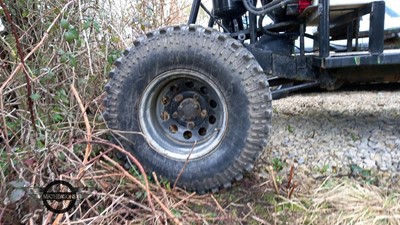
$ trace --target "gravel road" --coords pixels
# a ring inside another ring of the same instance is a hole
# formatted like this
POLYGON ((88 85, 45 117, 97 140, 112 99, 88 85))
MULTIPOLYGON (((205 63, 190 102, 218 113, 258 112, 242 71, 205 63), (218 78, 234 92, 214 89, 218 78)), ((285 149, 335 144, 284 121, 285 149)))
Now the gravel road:
POLYGON ((366 85, 352 87, 333 92, 303 93, 293 95, 273 102, 274 113, 271 139, 257 166, 261 167, 274 158, 277 158, 284 162, 295 165, 298 170, 340 174, 348 174, 350 170, 350 165, 355 164, 362 168, 382 172, 392 179, 400 175, 400 85, 391 85, 386 87, 381 85, 366 85))

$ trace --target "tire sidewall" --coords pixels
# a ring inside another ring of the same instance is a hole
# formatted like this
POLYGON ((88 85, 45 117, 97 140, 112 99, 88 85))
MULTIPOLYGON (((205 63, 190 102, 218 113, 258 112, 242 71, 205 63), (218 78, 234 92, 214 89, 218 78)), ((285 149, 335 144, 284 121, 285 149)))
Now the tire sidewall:
MULTIPOLYGON (((224 97, 228 111, 226 133, 218 146, 209 154, 197 159, 190 160, 180 178, 178 184, 182 186, 193 187, 197 182, 202 182, 209 177, 216 176, 234 163, 240 154, 241 150, 245 148, 246 140, 250 126, 249 101, 243 86, 239 72, 232 69, 227 61, 231 54, 214 55, 200 46, 191 42, 197 37, 195 32, 192 38, 186 36, 187 40, 164 48, 153 48, 150 52, 148 49, 167 40, 149 39, 141 46, 127 56, 127 60, 136 60, 137 55, 143 56, 125 71, 128 75, 121 87, 121 92, 117 98, 118 116, 118 129, 125 131, 136 131, 141 130, 139 120, 139 102, 146 87, 152 80, 164 72, 176 69, 184 69, 196 71, 204 75, 214 82, 224 97)), ((142 164, 148 172, 155 172, 169 180, 175 180, 184 166, 185 161, 173 159, 162 155, 150 147, 141 135, 125 135, 131 141, 120 140, 124 145, 133 150, 134 154, 142 164)), ((247 50, 243 48, 241 52, 247 50)))

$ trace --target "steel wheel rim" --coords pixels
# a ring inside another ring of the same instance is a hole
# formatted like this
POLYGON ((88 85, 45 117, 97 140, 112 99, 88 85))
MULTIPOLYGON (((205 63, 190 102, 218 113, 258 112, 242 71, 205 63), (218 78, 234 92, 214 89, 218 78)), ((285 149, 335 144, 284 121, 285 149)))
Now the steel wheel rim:
POLYGON ((227 107, 225 99, 214 82, 203 74, 192 70, 182 69, 176 69, 161 74, 152 80, 146 88, 142 95, 139 105, 139 116, 138 116, 140 128, 147 142, 154 150, 163 155, 178 160, 186 160, 190 153, 190 159, 199 159, 213 152, 222 140, 226 131, 228 118, 227 107))

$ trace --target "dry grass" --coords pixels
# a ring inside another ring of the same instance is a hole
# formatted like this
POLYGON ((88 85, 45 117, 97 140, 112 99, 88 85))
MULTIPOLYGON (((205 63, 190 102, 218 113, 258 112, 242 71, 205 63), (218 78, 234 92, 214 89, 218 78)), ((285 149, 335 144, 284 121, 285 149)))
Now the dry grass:
POLYGON ((364 184, 351 180, 347 180, 333 187, 323 187, 323 185, 315 190, 314 194, 310 196, 311 204, 308 209, 311 214, 305 218, 314 224, 400 224, 400 191, 381 188, 372 185, 364 184))
POLYGON ((275 211, 276 220, 281 221, 283 220, 288 221, 292 224, 394 224, 392 225, 400 224, 400 191, 398 187, 390 189, 367 184, 365 182, 347 178, 335 178, 329 177, 322 182, 311 183, 307 184, 308 188, 297 193, 295 198, 291 199, 284 197, 280 197, 280 201, 276 204, 275 211))
MULTIPOLYGON (((79 204, 72 212, 56 215, 44 209, 39 200, 27 194, 35 189, 23 189, 28 192, 15 202, 12 202, 12 192, 19 188, 6 183, 1 187, 5 189, 1 210, 1 220, 6 224, 14 224, 20 222, 26 224, 122 224, 127 223, 164 224, 168 222, 175 224, 181 224, 190 222, 203 223, 217 218, 196 213, 187 206, 192 205, 203 205, 216 209, 220 207, 215 199, 211 195, 199 196, 176 188, 173 192, 168 183, 157 180, 155 176, 150 180, 154 181, 147 188, 143 174, 133 170, 127 171, 114 160, 102 151, 92 155, 86 166, 76 152, 84 149, 84 145, 74 144, 70 146, 49 146, 49 153, 44 153, 41 162, 31 162, 22 160, 14 165, 18 174, 13 180, 24 180, 30 188, 32 183, 42 187, 53 179, 59 179, 68 181, 81 190, 79 204), (14 215, 15 210, 20 212, 19 216, 14 215)), ((97 143, 110 144, 99 139, 97 143)), ((226 216, 226 220, 235 220, 226 216)), ((9 181, 10 175, 4 179, 9 181)), ((95 133, 93 137, 97 140, 95 133)))

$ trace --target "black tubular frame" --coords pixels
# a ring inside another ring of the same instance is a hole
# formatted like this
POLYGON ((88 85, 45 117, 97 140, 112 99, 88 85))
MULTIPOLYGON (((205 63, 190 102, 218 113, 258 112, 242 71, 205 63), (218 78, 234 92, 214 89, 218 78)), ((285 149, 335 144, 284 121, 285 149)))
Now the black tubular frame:
MULTIPOLYGON (((249 12, 249 20, 250 38, 250 43, 253 44, 257 41, 257 20, 256 15, 249 12)), ((254 6, 256 4, 257 0, 254 0, 252 2, 254 6)))
POLYGON ((369 50, 373 55, 379 54, 383 52, 384 44, 384 28, 385 6, 385 2, 381 1, 383 2, 372 2, 370 5, 370 21, 369 38, 370 36, 369 45, 369 50))
POLYGON ((201 3, 201 0, 193 0, 193 1, 189 17, 188 22, 188 24, 195 24, 197 19, 198 14, 201 3))
POLYGON ((330 24, 329 20, 330 20, 329 16, 330 12, 330 1, 328 0, 319 0, 319 3, 318 10, 321 14, 319 20, 319 27, 318 25, 319 33, 318 41, 319 45, 319 57, 321 58, 325 58, 329 56, 330 46, 330 39, 329 41, 330 33, 330 24))
MULTIPOLYGON (((287 55, 283 55, 278 52, 269 51, 266 52, 258 48, 263 43, 258 43, 258 37, 263 35, 262 29, 258 27, 256 15, 249 13, 249 23, 247 29, 241 30, 240 32, 230 33, 226 27, 215 18, 212 11, 206 9, 200 0, 193 0, 188 23, 191 24, 196 22, 200 7, 211 17, 208 26, 211 27, 216 23, 220 25, 231 37, 239 39, 239 34, 244 34, 246 38, 250 41, 250 45, 246 45, 255 56, 261 65, 271 66, 270 74, 276 74, 278 77, 295 80, 316 80, 321 72, 315 68, 326 69, 324 70, 366 66, 395 65, 400 66, 400 51, 396 52, 384 52, 384 34, 385 2, 377 0, 359 8, 351 9, 349 13, 344 14, 331 20, 330 16, 331 12, 342 9, 330 8, 330 0, 318 0, 317 13, 318 33, 314 35, 305 34, 305 28, 307 24, 307 19, 299 20, 298 24, 300 41, 300 54, 292 56, 287 55), (344 54, 331 53, 331 40, 347 40, 344 54), (315 41, 318 53, 316 54, 306 54, 305 50, 304 37, 311 37, 315 41), (370 30, 364 34, 359 32, 359 26, 360 18, 370 13, 370 30), (369 37, 369 42, 368 51, 359 51, 358 46, 358 39, 362 37, 369 37), (355 48, 353 45, 353 39, 356 43, 355 48)), ((252 0, 253 5, 258 1, 252 0)))
POLYGON ((384 29, 385 7, 385 1, 377 1, 369 3, 367 6, 358 10, 335 19, 335 21, 330 21, 330 11, 329 0, 319 0, 319 9, 320 14, 318 28, 318 37, 319 55, 313 59, 313 65, 319 67, 327 69, 335 68, 350 67, 366 65, 375 65, 400 64, 400 59, 399 53, 384 53, 384 29), (340 55, 332 56, 330 54, 330 31, 332 28, 332 23, 338 21, 344 21, 348 23, 347 30, 347 49, 348 55, 338 56, 340 55), (357 51, 359 18, 368 13, 370 14, 370 28, 368 34, 369 40, 368 53, 357 55, 351 55, 352 51, 352 41, 354 37, 356 40, 356 49, 357 51))
MULTIPOLYGON (((353 20, 365 14, 370 13, 369 45, 369 52, 374 55, 379 54, 383 52, 384 42, 384 27, 385 5, 385 1, 377 1, 369 3, 367 7, 362 9, 355 13, 351 13, 341 17, 337 20, 347 21, 348 20, 353 20)), ((329 16, 330 12, 330 0, 319 0, 319 7, 318 11, 320 12, 319 25, 318 27, 319 31, 318 35, 319 45, 319 58, 326 58, 330 56, 329 52, 330 48, 330 27, 331 25, 329 16)), ((354 31, 354 23, 355 22, 351 21, 347 28, 347 49, 349 52, 352 48, 352 41, 354 33, 358 33, 358 29, 354 31)), ((358 18, 356 22, 358 24, 358 18)))

